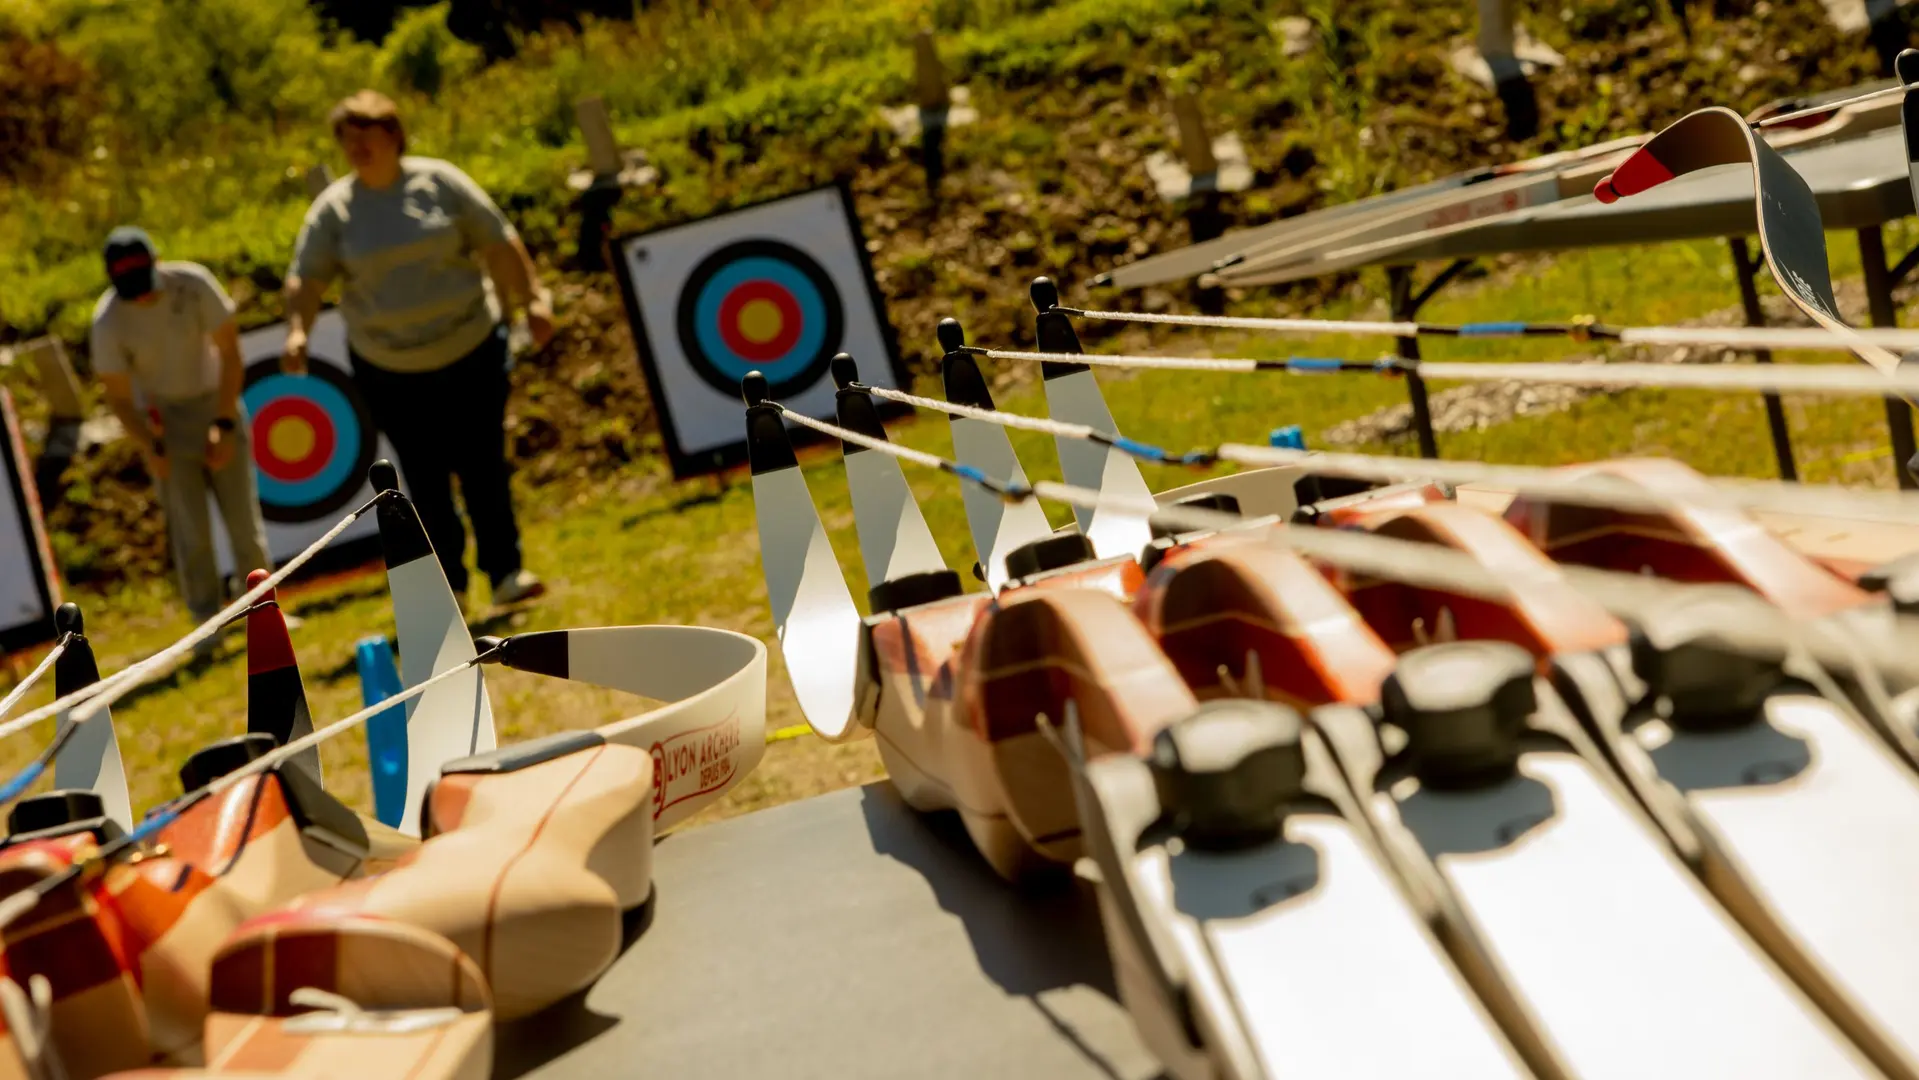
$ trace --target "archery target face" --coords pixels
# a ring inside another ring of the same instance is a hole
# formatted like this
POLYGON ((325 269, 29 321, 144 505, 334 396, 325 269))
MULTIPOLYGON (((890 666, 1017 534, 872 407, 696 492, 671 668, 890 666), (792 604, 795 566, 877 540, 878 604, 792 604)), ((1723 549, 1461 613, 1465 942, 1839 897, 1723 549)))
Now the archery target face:
MULTIPOLYGON (((398 461, 389 443, 376 432, 369 411, 352 380, 343 318, 335 311, 326 311, 315 322, 309 333, 309 364, 306 376, 288 376, 278 369, 285 341, 285 324, 276 324, 244 334, 241 343, 246 366, 242 396, 257 493, 266 527, 268 553, 277 565, 297 554, 373 494, 365 473, 377 457, 398 461)), ((221 574, 236 574, 229 540, 216 507, 211 518, 221 574)), ((377 538, 377 525, 370 514, 344 532, 334 547, 377 538)))
POLYGON ((764 374, 773 397, 789 407, 828 421, 834 417, 834 386, 829 375, 830 357, 845 350, 859 362, 862 382, 899 388, 898 362, 865 257, 864 245, 847 193, 832 186, 618 242, 618 265, 665 442, 677 476, 709 472, 744 459, 743 410, 739 382, 752 370, 764 374))
POLYGON ((347 374, 329 364, 312 364, 305 378, 281 374, 275 358, 249 364, 242 398, 249 418, 250 444, 263 516, 274 522, 298 522, 341 511, 365 482, 366 471, 374 459, 374 430, 369 412, 347 374))

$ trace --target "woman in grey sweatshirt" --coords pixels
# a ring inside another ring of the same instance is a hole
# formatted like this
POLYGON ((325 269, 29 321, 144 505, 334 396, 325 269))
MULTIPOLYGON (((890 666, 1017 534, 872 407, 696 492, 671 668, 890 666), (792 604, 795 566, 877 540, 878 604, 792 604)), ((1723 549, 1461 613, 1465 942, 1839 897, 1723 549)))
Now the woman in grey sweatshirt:
POLYGON ((508 325, 522 309, 537 348, 553 334, 550 300, 537 285, 531 258, 496 204, 461 169, 441 160, 405 155, 406 134, 392 100, 366 89, 341 102, 330 115, 332 130, 354 171, 322 192, 306 214, 287 281, 288 331, 282 366, 290 375, 306 372, 307 333, 329 285, 338 280, 354 375, 376 423, 394 445, 407 486, 456 596, 466 597, 465 531, 452 499, 452 478, 458 476, 462 500, 475 535, 478 567, 491 579, 493 603, 511 603, 543 593, 543 583, 523 567, 505 456, 504 416, 508 390, 508 325))

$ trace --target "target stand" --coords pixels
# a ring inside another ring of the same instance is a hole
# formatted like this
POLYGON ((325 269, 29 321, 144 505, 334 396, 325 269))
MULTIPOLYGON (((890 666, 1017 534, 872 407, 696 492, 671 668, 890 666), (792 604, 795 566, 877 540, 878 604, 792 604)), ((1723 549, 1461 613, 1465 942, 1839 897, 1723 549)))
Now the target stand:
MULTIPOLYGON (((270 558, 281 564, 315 541, 347 513, 374 496, 366 471, 377 457, 398 461, 389 443, 376 430, 369 409, 353 383, 344 323, 337 311, 322 312, 309 331, 309 372, 301 377, 283 374, 279 365, 285 342, 285 324, 275 324, 243 334, 241 345, 246 366, 241 397, 270 558)), ((320 565, 345 565, 377 554, 378 527, 370 515, 351 526, 322 553, 320 565)), ((215 506, 211 518, 220 573, 232 576, 253 568, 235 568, 231 542, 215 506)))
POLYGON ((53 640, 56 635, 53 616, 61 600, 60 588, 29 460, 11 395, 0 387, 0 654, 53 640))
MULTIPOLYGON (((747 460, 740 418, 740 380, 755 369, 767 377, 772 397, 793 410, 828 421, 835 417, 835 388, 829 373, 830 358, 844 350, 858 361, 863 382, 902 389, 908 382, 874 277, 849 188, 837 184, 615 241, 615 266, 669 460, 676 479, 715 473, 747 460)), ((818 438, 811 429, 795 426, 790 429, 796 444, 818 438)), ((903 415, 907 410, 896 406, 884 415, 903 415)))

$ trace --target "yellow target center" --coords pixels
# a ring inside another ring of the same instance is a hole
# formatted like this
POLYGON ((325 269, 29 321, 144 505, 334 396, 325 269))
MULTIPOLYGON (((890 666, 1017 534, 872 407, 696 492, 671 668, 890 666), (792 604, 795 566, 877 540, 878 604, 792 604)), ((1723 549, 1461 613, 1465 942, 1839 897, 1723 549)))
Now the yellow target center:
POLYGON ((783 325, 783 318, 778 305, 768 299, 754 299, 741 307, 739 317, 740 332, 744 338, 756 344, 763 344, 772 340, 779 335, 783 325))
POLYGON ((268 447, 275 458, 282 461, 293 462, 304 460, 315 448, 317 441, 316 433, 310 422, 298 417, 285 417, 276 422, 268 434, 268 447))

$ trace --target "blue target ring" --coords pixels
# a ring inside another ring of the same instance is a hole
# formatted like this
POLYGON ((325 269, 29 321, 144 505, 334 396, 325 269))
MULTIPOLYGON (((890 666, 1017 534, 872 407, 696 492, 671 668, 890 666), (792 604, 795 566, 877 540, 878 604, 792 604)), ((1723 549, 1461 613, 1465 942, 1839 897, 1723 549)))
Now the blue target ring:
POLYGON ((247 370, 242 399, 247 414, 249 440, 263 518, 280 523, 306 522, 328 516, 348 502, 359 487, 375 454, 375 429, 367 408, 347 374, 325 361, 314 361, 304 377, 282 374, 277 357, 254 362, 247 370))
POLYGON ((789 243, 756 238, 725 245, 702 260, 689 275, 681 291, 677 310, 680 344, 690 366, 701 379, 729 397, 737 396, 740 380, 755 369, 766 375, 772 397, 791 396, 822 377, 842 340, 845 318, 841 298, 831 279, 814 259, 789 243))
POLYGON ((732 262, 711 277, 698 296, 695 312, 697 335, 710 363, 736 383, 752 370, 760 370, 772 381, 781 381, 797 360, 802 365, 818 353, 826 335, 825 301, 816 285, 793 264, 761 255, 732 262), (800 322, 796 343, 772 359, 744 356, 726 341, 720 325, 725 300, 743 287, 763 282, 783 291, 797 309, 800 322))

